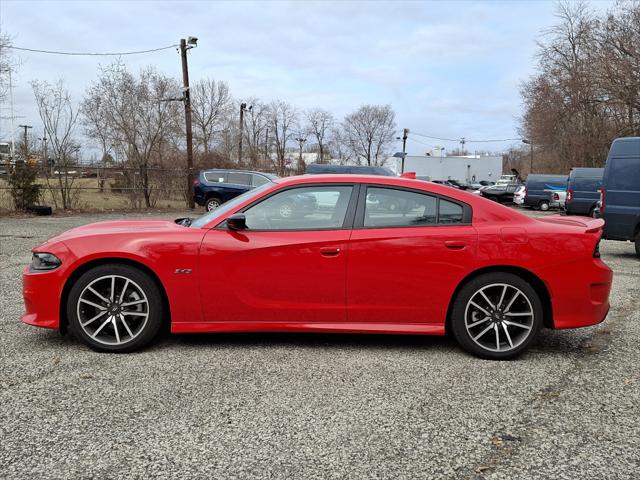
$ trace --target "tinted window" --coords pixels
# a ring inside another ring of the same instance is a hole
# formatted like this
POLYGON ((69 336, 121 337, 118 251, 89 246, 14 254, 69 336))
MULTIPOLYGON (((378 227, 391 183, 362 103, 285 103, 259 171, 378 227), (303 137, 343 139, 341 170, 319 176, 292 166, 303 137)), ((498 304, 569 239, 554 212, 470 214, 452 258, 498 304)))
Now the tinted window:
POLYGON ((261 175, 254 175, 256 174, 252 175, 252 185, 255 186, 259 186, 269 182, 270 181, 268 178, 264 177, 261 175))
POLYGON ((251 175, 246 173, 234 172, 228 172, 228 183, 244 185, 251 185, 251 175))
POLYGON ((313 186, 289 189, 272 196, 245 211, 247 227, 254 230, 309 230, 342 228, 353 187, 349 186, 313 186))
POLYGON ((438 224, 454 224, 463 222, 463 207, 459 204, 442 199, 440 199, 439 205, 438 224))
POLYGON ((413 226, 436 224, 437 218, 436 212, 437 206, 437 197, 408 191, 385 188, 368 187, 367 192, 364 222, 365 227, 413 226))
POLYGON ((222 183, 226 182, 226 176, 227 176, 226 172, 216 171, 212 171, 210 172, 205 172, 204 175, 206 181, 213 183, 222 183))
POLYGON ((640 191, 640 158, 614 158, 610 160, 612 162, 609 175, 607 179, 608 183, 607 188, 614 190, 640 191))

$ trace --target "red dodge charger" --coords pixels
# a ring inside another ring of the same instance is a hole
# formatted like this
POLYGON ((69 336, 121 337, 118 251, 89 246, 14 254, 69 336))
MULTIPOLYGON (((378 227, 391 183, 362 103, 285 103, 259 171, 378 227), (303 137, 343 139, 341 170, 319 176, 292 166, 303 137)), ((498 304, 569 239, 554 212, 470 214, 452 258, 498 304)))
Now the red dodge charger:
POLYGON ((466 351, 484 358, 507 359, 524 351, 542 327, 561 329, 588 326, 601 322, 608 313, 612 271, 601 261, 598 247, 604 222, 599 219, 552 216, 537 220, 467 192, 416 179, 351 175, 289 177, 257 187, 198 219, 119 221, 100 222, 69 230, 34 249, 32 263, 24 271, 25 324, 71 332, 93 349, 108 352, 126 352, 139 349, 154 339, 166 321, 172 332, 277 331, 353 332, 443 335, 449 331, 466 351))

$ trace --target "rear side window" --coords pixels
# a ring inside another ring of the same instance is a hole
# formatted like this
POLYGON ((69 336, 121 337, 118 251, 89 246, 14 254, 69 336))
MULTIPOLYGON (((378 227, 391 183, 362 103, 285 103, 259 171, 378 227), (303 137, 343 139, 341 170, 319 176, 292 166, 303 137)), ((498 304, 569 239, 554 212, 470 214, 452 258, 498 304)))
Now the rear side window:
POLYGON ((217 171, 214 171, 210 172, 206 172, 204 173, 204 177, 207 182, 214 183, 225 183, 227 175, 226 172, 217 171))
POLYGON ((251 185, 251 175, 246 173, 236 172, 228 172, 228 178, 227 183, 237 184, 242 185, 251 185))
POLYGON ((439 198, 432 195, 389 188, 368 187, 367 191, 363 224, 366 227, 374 228, 422 226, 444 224, 449 225, 463 222, 463 207, 457 203, 439 198))
POLYGON ((440 199, 439 206, 438 224, 452 224, 463 223, 463 207, 459 204, 442 199, 440 199))
POLYGON ((616 190, 640 191, 640 158, 611 158, 612 163, 607 181, 609 189, 616 190))

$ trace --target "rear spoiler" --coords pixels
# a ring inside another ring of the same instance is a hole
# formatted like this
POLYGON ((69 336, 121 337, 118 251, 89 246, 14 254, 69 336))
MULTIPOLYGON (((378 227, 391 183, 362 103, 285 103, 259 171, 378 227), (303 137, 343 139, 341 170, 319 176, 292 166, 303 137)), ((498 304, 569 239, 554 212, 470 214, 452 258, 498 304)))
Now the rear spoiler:
POLYGON ((604 226, 604 220, 600 218, 596 219, 588 217, 570 217, 558 215, 553 215, 546 217, 536 219, 539 221, 550 223, 559 224, 581 227, 585 228, 585 233, 596 233, 602 230, 604 226))

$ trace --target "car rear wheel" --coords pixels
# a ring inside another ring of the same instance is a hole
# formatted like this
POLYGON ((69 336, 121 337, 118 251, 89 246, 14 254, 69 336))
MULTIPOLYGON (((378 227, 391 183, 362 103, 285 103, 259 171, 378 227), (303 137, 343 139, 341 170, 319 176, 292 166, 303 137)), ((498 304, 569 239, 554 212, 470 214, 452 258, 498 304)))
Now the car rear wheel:
POLYGON ((541 201, 539 204, 539 209, 542 211, 548 211, 550 206, 548 201, 541 201))
POLYGON ((479 276, 468 283, 462 288, 455 299, 451 315, 451 326, 454 336, 458 342, 467 352, 482 358, 498 360, 513 358, 522 352, 534 339, 542 324, 543 309, 539 296, 530 284, 521 278, 511 273, 495 272, 479 276))
POLYGON ((92 349, 105 352, 128 352, 139 349, 152 341, 160 330, 163 314, 163 303, 158 287, 148 275, 136 268, 127 265, 115 264, 108 264, 96 267, 84 273, 71 288, 67 304, 67 316, 71 331, 92 349))
POLYGON ((221 200, 216 197, 212 197, 207 200, 205 206, 207 210, 208 211, 212 211, 216 209, 222 204, 221 200))

